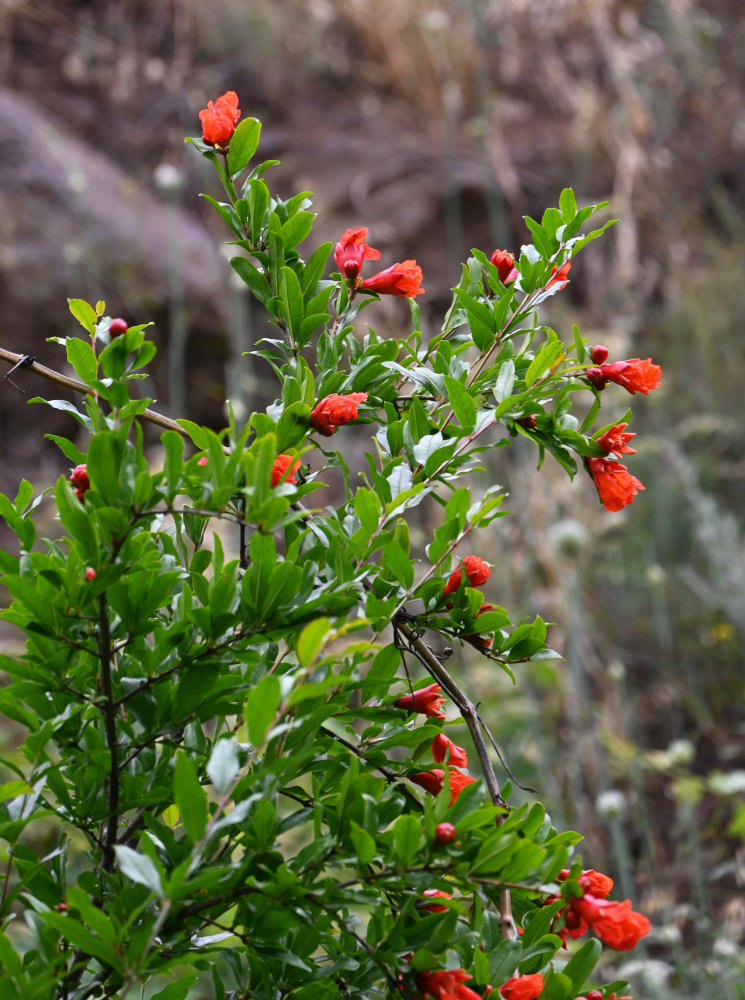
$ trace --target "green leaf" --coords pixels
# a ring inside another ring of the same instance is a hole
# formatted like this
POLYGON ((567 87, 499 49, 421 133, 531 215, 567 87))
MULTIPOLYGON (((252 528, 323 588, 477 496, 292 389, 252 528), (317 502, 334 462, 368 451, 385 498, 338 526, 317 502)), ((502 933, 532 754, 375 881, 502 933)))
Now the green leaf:
POLYGON ((55 499, 62 523, 71 536, 79 545, 88 560, 97 563, 98 559, 98 544, 94 528, 80 501, 76 497, 69 483, 64 477, 60 477, 55 488, 55 499))
POLYGON ((602 949, 602 945, 600 941, 594 938, 584 943, 572 957, 562 971, 564 975, 571 979, 573 993, 578 993, 586 981, 599 959, 602 949))
POLYGON ((577 205, 574 193, 571 188, 566 188, 562 190, 559 200, 559 207, 565 222, 569 222, 573 220, 577 213, 577 205))
POLYGON ((374 839, 362 828, 356 823, 353 820, 350 824, 350 837, 354 846, 358 861, 361 866, 366 866, 371 862, 376 852, 376 844, 374 839))
POLYGON ((419 852, 423 837, 421 818, 410 814, 406 814, 398 817, 393 826, 393 839, 394 853, 401 867, 406 869, 419 852))
POLYGON ((152 995, 151 1000, 186 1000, 190 989, 198 981, 199 975, 188 975, 170 984, 157 993, 152 995))
POLYGON ((563 343, 559 340, 552 340, 545 344, 528 368, 525 377, 525 385, 529 388, 533 386, 543 373, 552 367, 563 354, 563 343))
POLYGON ((497 403, 501 403, 511 395, 515 380, 515 366, 514 362, 511 358, 507 358, 501 365, 493 391, 497 403))
POLYGON ((95 334, 97 315, 95 310, 87 301, 80 299, 67 299, 70 311, 84 329, 92 336, 95 334))
POLYGON ((370 537, 378 528, 381 513, 380 502, 376 494, 366 488, 362 487, 356 491, 354 502, 354 511, 362 526, 370 537))
POLYGON ((204 834, 207 822, 207 806, 206 795, 199 782, 193 763, 189 757, 182 749, 177 752, 173 776, 173 785, 175 802, 178 807, 183 825, 191 842, 196 843, 204 834))
POLYGON ((90 386, 96 381, 98 373, 98 359, 90 343, 79 338, 67 338, 66 345, 67 359, 83 382, 90 386))
POLYGON ((148 857, 124 845, 116 845, 115 849, 118 866, 124 876, 147 887, 161 897, 164 895, 160 872, 153 861, 148 857))
POLYGON ((217 793, 223 796, 228 790, 239 772, 239 758, 235 739, 231 737, 219 739, 214 745, 207 764, 207 773, 217 793))
POLYGON ((281 698, 281 688, 279 680, 275 675, 269 674, 262 678, 256 686, 248 691, 244 702, 243 713, 246 722, 251 743, 255 746, 259 746, 263 743, 267 733, 277 714, 281 698))
POLYGON ((324 617, 310 622, 302 629, 296 645, 296 651, 300 665, 304 667, 310 666, 315 660, 322 648, 324 641, 330 630, 331 626, 330 620, 324 617))
POLYGON ((445 382, 450 404, 461 428, 469 432, 473 431, 476 424, 477 414, 476 404, 459 380, 445 375, 445 382))
POLYGON ((254 118, 248 117, 239 122, 231 138, 228 153, 228 172, 233 179, 243 171, 258 148, 261 130, 261 123, 254 118))
POLYGON ((280 235, 286 248, 292 249, 304 241, 310 233, 316 214, 308 211, 299 211, 285 222, 280 231, 280 235))

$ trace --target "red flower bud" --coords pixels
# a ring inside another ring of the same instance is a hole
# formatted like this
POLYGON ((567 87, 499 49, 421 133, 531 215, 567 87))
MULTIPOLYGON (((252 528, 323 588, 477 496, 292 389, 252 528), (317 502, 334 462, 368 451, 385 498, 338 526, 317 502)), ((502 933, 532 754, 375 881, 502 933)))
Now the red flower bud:
POLYGON ((426 687, 400 697, 394 702, 395 706, 410 711, 422 713, 429 717, 443 719, 447 717, 441 709, 446 699, 440 695, 441 688, 439 684, 434 683, 426 687))
POLYGON ((337 244, 334 251, 334 259, 340 270, 353 285, 359 276, 364 259, 375 260, 381 257, 380 251, 363 242, 369 230, 363 226, 352 229, 347 229, 337 244))
POLYGON ((461 569, 460 565, 451 575, 443 591, 443 596, 447 596, 455 592, 462 585, 462 569, 465 571, 467 586, 475 588, 481 586, 490 576, 490 566, 477 556, 470 555, 464 558, 461 569))
POLYGON ((515 265, 516 263, 513 255, 507 251, 497 249, 491 254, 490 263, 496 267, 498 271, 499 277, 503 284, 515 281, 519 275, 515 265))
POLYGON ((459 746, 442 733, 439 733, 434 739, 432 743, 431 748, 434 759, 437 763, 444 763, 449 752, 449 763, 453 764, 459 767, 467 767, 468 763, 467 754, 464 748, 459 746))
POLYGON ((110 338, 114 338, 126 333, 128 329, 128 325, 124 319, 120 318, 114 318, 110 321, 109 330, 110 338))
POLYGON ((197 464, 199 466, 205 466, 208 464, 208 460, 207 456, 202 456, 198 459, 197 464))
POLYGON ((88 568, 85 573, 85 581, 91 581, 96 578, 96 571, 92 568, 88 568))
POLYGON ((333 393, 318 402, 310 415, 311 426, 324 436, 331 436, 336 432, 337 428, 357 419, 358 413, 358 405, 367 399, 367 393, 352 393, 344 395, 333 393))
POLYGON ((595 345, 591 351, 591 358, 595 365, 602 365, 607 359, 609 353, 608 348, 602 345, 595 345))
POLYGON ((557 265, 553 265, 551 271, 551 278, 545 287, 548 289, 555 285, 561 290, 568 282, 567 276, 571 266, 571 261, 567 261, 559 269, 557 265))
POLYGON ((604 375, 602 367, 595 366, 587 369, 585 375, 588 380, 599 390, 603 389, 607 384, 609 380, 604 375))
POLYGON ((530 414, 517 418, 516 422, 525 428, 531 430, 536 428, 537 424, 537 419, 534 414, 530 414))
POLYGON ((74 468, 69 479, 70 482, 75 489, 76 494, 79 500, 83 502, 85 493, 90 489, 90 481, 87 472, 87 464, 80 464, 74 468))
POLYGON ((444 822, 437 825, 435 829, 434 840, 437 845, 446 845, 452 843, 456 838, 457 834, 455 826, 450 823, 444 822))

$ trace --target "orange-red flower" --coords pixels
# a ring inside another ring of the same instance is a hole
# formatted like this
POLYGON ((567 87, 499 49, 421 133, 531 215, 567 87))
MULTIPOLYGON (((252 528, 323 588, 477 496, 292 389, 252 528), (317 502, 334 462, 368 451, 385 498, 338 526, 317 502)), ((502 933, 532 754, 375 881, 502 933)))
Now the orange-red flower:
MULTIPOLYGON (((439 768, 434 769, 409 775, 409 779, 435 796, 443 789, 445 772, 439 768)), ((463 789, 470 784, 475 783, 476 779, 464 774, 455 767, 448 768, 451 796, 450 806, 454 803, 463 789)))
POLYGON ((71 484, 75 489, 75 493, 80 501, 83 502, 85 493, 89 490, 91 485, 87 472, 87 464, 79 464, 73 470, 69 480, 71 484))
POLYGON ((432 753, 435 761, 439 763, 444 763, 449 754, 449 763, 461 767, 468 767, 467 753, 465 749, 457 745, 444 734, 440 732, 434 739, 431 746, 432 753))
POLYGON ((324 436, 330 436, 334 434, 338 427, 355 420, 358 415, 358 405, 367 399, 367 393, 357 393, 343 395, 330 394, 318 402, 310 415, 310 424, 324 436))
POLYGON ((337 244, 334 251, 334 259, 340 270, 351 283, 355 284, 358 279, 364 259, 376 260, 381 257, 380 251, 363 242, 369 230, 363 226, 346 230, 337 244))
POLYGON ((434 683, 426 687, 400 697, 394 702, 395 706, 411 712, 418 712, 433 718, 445 719, 446 715, 441 709, 446 699, 440 694, 441 690, 440 684, 434 683))
POLYGON ((596 439, 598 444, 608 452, 612 452, 616 454, 636 454, 635 449, 628 446, 628 442, 636 435, 630 432, 625 432, 625 428, 629 425, 626 423, 622 423, 611 426, 606 432, 596 439))
POLYGON ((568 282, 567 276, 571 266, 571 261, 566 261, 560 268, 556 265, 553 265, 551 271, 551 278, 545 287, 548 289, 556 285, 560 291, 568 282))
POLYGON ((503 284, 514 281, 518 277, 518 273, 514 256, 506 250, 495 249, 490 258, 490 263, 496 267, 498 271, 499 277, 503 284))
POLYGON ((587 370, 586 377, 599 389, 603 389, 609 382, 613 382, 623 387, 632 395, 638 393, 647 394, 660 386, 661 372, 661 367, 653 362, 651 358, 643 359, 633 358, 628 360, 593 366, 587 370))
POLYGON ((376 292, 380 294, 391 294, 401 297, 412 297, 424 293, 425 289, 421 288, 422 276, 422 270, 415 260, 406 260, 400 263, 396 263, 364 280, 359 286, 360 289, 376 292))
POLYGON ((612 902, 606 899, 599 899, 587 893, 580 898, 572 900, 571 905, 605 943, 614 950, 625 951, 634 948, 641 937, 647 934, 651 927, 650 922, 645 915, 632 910, 630 899, 619 902, 612 902))
POLYGON ((301 465, 301 461, 288 454, 280 454, 275 458, 271 473, 271 487, 274 488, 282 482, 296 483, 294 477, 301 465))
POLYGON ((615 460, 591 457, 586 460, 588 469, 593 479, 603 506, 610 511, 618 511, 632 502, 638 491, 646 489, 640 480, 628 472, 627 467, 615 460))
POLYGON ((490 576, 490 566, 477 556, 470 555, 464 558, 461 567, 453 571, 443 591, 443 596, 447 596, 458 590, 462 582, 462 570, 465 570, 468 587, 480 587, 490 576))
POLYGON ((212 144, 223 144, 228 142, 233 134, 241 114, 238 104, 238 95, 233 91, 228 91, 219 97, 215 102, 209 101, 207 107, 199 112, 199 117, 202 124, 203 134, 203 140, 212 144))
POLYGON ((479 994, 463 984, 473 978, 462 969, 421 972, 417 977, 417 985, 422 994, 423 1000, 430 997, 436 1000, 483 1000, 479 994))
MULTIPOLYGON (((421 902, 417 903, 417 907, 423 910, 427 910, 431 912, 446 912, 449 908, 444 905, 429 901, 427 902, 421 902)), ((421 895, 429 900, 439 898, 450 899, 451 897, 449 893, 440 890, 432 889, 425 889, 421 895)))
POLYGON ((506 1000, 536 1000, 542 991, 543 987, 543 975, 539 973, 537 974, 525 975, 511 978, 498 988, 500 994, 506 1000))

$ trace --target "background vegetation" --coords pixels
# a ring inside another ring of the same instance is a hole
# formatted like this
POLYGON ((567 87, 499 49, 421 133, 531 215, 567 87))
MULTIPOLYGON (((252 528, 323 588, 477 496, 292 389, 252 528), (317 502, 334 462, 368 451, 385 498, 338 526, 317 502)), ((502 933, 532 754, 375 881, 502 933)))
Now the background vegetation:
MULTIPOLYGON (((623 221, 573 268, 567 306, 585 333, 623 357, 649 349, 664 369, 663 388, 638 408, 639 455, 634 469, 648 488, 623 514, 607 515, 587 484, 583 518, 567 518, 569 486, 558 474, 551 490, 532 488, 533 456, 496 455, 498 481, 531 501, 499 524, 489 556, 514 611, 541 609, 567 662, 530 668, 529 684, 513 689, 474 663, 470 676, 491 715, 498 715, 506 755, 518 778, 561 806, 558 819, 584 830, 584 858, 612 874, 657 926, 628 969, 640 997, 742 997, 745 906, 742 902, 745 764, 741 654, 745 616, 744 480, 742 417, 745 218, 745 26, 739 0, 705 3, 692 0, 509 0, 311 0, 148 3, 109 0, 99 5, 67 2, 6 5, 0 54, 0 169, 7 200, 1 223, 0 291, 6 304, 1 346, 47 358, 46 336, 69 333, 65 296, 106 299, 109 309, 135 322, 156 318, 161 347, 155 393, 171 413, 223 425, 225 396, 254 409, 264 406, 260 371, 238 356, 260 334, 241 290, 229 285, 215 250, 222 236, 195 195, 205 184, 181 140, 197 130, 195 110, 229 87, 238 91, 244 111, 266 120, 265 153, 282 159, 288 190, 310 188, 334 239, 348 226, 369 225, 373 244, 419 260, 426 275, 422 309, 441 307, 467 249, 518 248, 525 234, 521 217, 554 202, 569 183, 583 202, 607 199, 623 221), (45 173, 51 149, 60 169, 45 173)), ((20 476, 50 482, 61 468, 53 445, 39 454, 33 412, 7 383, 0 394, 4 490, 20 476)), ((397 324, 399 302, 370 319, 381 333, 397 324)), ((551 322, 562 329, 556 299, 551 322)), ((3 630, 6 651, 18 639, 3 630)), ((71 433, 62 414, 58 432, 71 433)))

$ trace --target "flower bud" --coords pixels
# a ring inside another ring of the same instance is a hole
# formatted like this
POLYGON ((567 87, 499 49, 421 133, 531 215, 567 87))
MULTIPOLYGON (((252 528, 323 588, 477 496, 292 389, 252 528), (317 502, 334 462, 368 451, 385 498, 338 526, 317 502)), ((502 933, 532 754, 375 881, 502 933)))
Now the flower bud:
POLYGON ((96 578, 96 570, 89 566, 85 573, 85 580, 89 582, 96 578))
POLYGON ((604 388, 607 380, 603 371, 600 367, 589 367, 585 374, 587 379, 599 389, 604 388))
POLYGON ((529 414, 516 419, 516 423, 527 429, 532 430, 536 428, 537 424, 537 417, 533 414, 529 414))
POLYGON ((110 323, 109 328, 109 334, 112 339, 126 333, 128 329, 128 325, 124 319, 120 318, 113 318, 110 323))
POLYGON ((597 365, 602 365, 607 360, 609 353, 608 348, 602 345, 597 345, 591 349, 591 360, 597 365))
POLYGON ((446 845, 451 843, 455 840, 457 835, 455 826, 452 824, 444 821, 436 826, 434 838, 435 843, 439 845, 446 845))

